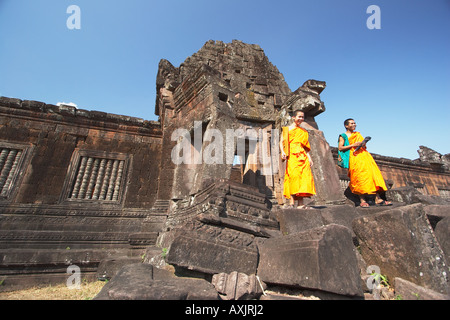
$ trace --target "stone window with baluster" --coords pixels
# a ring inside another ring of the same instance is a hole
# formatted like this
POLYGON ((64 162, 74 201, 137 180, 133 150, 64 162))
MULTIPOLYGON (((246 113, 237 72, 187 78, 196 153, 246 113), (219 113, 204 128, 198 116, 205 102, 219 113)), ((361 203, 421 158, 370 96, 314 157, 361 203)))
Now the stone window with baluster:
POLYGON ((128 169, 130 164, 130 156, 126 154, 83 150, 76 149, 73 155, 70 163, 61 201, 86 202, 97 202, 115 204, 121 203, 125 193, 128 169))
POLYGON ((7 200, 12 198, 19 184, 19 182, 24 174, 26 165, 28 163, 33 146, 32 145, 24 144, 9 143, 0 141, 0 200, 7 200))

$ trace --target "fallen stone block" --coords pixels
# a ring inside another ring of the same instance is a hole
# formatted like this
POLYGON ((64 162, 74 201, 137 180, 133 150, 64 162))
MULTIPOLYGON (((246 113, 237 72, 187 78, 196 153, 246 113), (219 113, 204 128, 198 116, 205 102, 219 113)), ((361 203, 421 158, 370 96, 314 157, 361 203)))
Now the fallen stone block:
POLYGON ((170 271, 155 268, 151 265, 139 263, 124 266, 102 289, 98 295, 93 300, 218 300, 218 294, 213 285, 205 280, 201 279, 187 278, 177 278, 170 271))
POLYGON ((125 265, 134 264, 141 262, 141 257, 136 257, 132 258, 123 256, 124 257, 115 257, 102 260, 99 265, 97 269, 96 278, 102 280, 109 280, 116 275, 119 270, 125 265))
POLYGON ((247 275, 243 273, 239 273, 235 271, 229 274, 225 273, 215 274, 212 278, 211 282, 214 286, 220 295, 223 300, 245 300, 258 299, 263 293, 263 292, 267 287, 264 283, 259 280, 256 275, 247 275))
POLYGON ((381 212, 373 215, 361 217, 353 221, 353 229, 358 239, 362 256, 367 264, 379 266, 381 274, 386 275, 390 282, 399 277, 441 293, 448 293, 448 277, 449 271, 444 254, 438 243, 424 212, 422 204, 414 204, 381 212))
POLYGON ((316 209, 311 210, 289 209, 279 209, 274 213, 280 225, 280 230, 283 235, 288 235, 293 234, 315 228, 320 227, 324 225, 320 212, 320 210, 316 209))
POLYGON ((418 196, 421 194, 414 187, 408 186, 404 186, 406 187, 402 187, 390 189, 386 192, 387 197, 393 201, 408 204, 416 203, 420 202, 418 196))
POLYGON ((442 197, 438 196, 423 195, 412 186, 407 186, 391 189, 386 192, 387 197, 395 202, 401 202, 407 204, 407 205, 416 203, 420 203, 430 205, 449 205, 450 203, 448 200, 442 197))
POLYGON ((450 205, 428 205, 424 206, 424 211, 434 231, 438 222, 447 217, 450 217, 450 205))
POLYGON ((360 217, 360 215, 354 206, 350 205, 337 205, 335 206, 329 206, 320 210, 320 214, 325 225, 332 224, 336 224, 344 226, 352 230, 352 221, 356 218, 360 217))
POLYGON ((450 217, 446 217, 437 223, 434 233, 438 241, 441 248, 445 255, 445 257, 448 266, 448 264, 450 260, 450 217))
POLYGON ((255 242, 257 238, 254 235, 221 226, 208 225, 198 221, 191 221, 175 232, 174 240, 171 245, 166 259, 168 263, 176 266, 209 274, 223 273, 229 273, 236 271, 248 274, 255 274, 258 262, 258 250, 255 242))
POLYGON ((406 300, 450 300, 450 296, 439 293, 427 288, 418 285, 398 277, 395 280, 395 294, 399 299, 406 300))
POLYGON ((347 227, 333 224, 277 238, 266 239, 258 245, 260 257, 257 273, 261 280, 269 284, 283 285, 300 288, 324 291, 344 296, 363 297, 359 269, 351 232, 347 227))
POLYGON ((352 222, 354 219, 360 217, 361 215, 354 206, 348 205, 330 205, 332 206, 320 207, 313 207, 313 209, 304 210, 296 209, 279 209, 274 213, 280 224, 280 231, 285 235, 292 234, 319 227, 330 224, 336 224, 344 226, 351 230, 352 222))

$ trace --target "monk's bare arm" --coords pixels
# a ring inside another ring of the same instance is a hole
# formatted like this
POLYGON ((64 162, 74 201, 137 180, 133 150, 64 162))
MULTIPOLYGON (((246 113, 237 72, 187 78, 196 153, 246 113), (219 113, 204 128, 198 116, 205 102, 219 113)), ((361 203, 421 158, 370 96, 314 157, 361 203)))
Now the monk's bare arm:
POLYGON ((338 150, 341 151, 346 151, 351 149, 351 148, 360 146, 363 143, 361 142, 357 142, 353 144, 346 146, 344 146, 344 139, 345 138, 339 137, 339 141, 338 150))

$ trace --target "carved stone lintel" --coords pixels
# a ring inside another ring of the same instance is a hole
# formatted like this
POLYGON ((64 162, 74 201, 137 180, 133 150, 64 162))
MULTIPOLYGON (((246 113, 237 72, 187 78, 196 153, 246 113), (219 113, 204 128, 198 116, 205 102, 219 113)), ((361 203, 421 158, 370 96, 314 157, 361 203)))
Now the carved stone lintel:
POLYGON ((254 235, 221 226, 209 225, 197 220, 192 220, 176 230, 173 230, 174 236, 167 258, 167 262, 181 267, 210 274, 238 271, 248 274, 255 274, 258 262, 258 251, 256 243, 257 239, 254 235))

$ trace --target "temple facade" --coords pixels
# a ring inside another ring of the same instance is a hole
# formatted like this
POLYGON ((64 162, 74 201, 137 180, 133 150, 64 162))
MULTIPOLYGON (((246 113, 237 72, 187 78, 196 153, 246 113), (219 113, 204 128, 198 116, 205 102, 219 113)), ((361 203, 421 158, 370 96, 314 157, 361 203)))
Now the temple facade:
MULTIPOLYGON (((183 250, 182 238, 201 239, 213 247, 212 240, 204 237, 214 234, 223 240, 222 248, 232 244, 240 254, 224 258, 228 262, 243 256, 251 258, 240 272, 252 271, 258 259, 254 245, 258 238, 267 238, 280 230, 272 211, 283 204, 282 191, 284 168, 279 156, 279 131, 290 122, 290 112, 299 109, 305 112, 304 128, 309 131, 317 193, 313 203, 323 206, 345 204, 348 200, 345 195, 347 173, 336 165, 336 149, 329 146, 315 118, 326 110, 319 94, 327 87, 324 81, 308 79, 294 91, 290 90, 281 73, 268 59, 260 47, 237 41, 230 43, 209 40, 200 50, 177 67, 166 60, 160 61, 156 82, 156 98, 155 113, 160 121, 147 121, 143 119, 13 98, 0 97, 0 279, 11 286, 65 280, 67 265, 74 264, 80 266, 85 277, 94 277, 100 261, 113 255, 140 257, 150 245, 162 244, 183 250)), ((374 158, 390 188, 413 187, 423 194, 450 198, 449 156, 437 154, 422 146, 417 161, 378 155, 374 158)), ((191 265, 190 257, 175 256, 175 248, 168 259, 179 265, 191 265)), ((198 269, 208 271, 212 262, 200 261, 198 269)))

